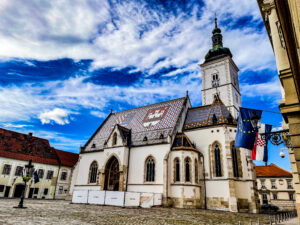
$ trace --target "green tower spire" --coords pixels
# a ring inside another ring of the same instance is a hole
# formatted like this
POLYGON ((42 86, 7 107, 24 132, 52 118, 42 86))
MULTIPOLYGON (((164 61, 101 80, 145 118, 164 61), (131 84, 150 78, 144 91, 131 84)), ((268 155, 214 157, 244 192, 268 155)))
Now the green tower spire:
POLYGON ((215 14, 214 22, 215 20, 215 27, 212 32, 212 47, 206 55, 205 58, 205 62, 207 62, 211 61, 215 59, 221 58, 227 56, 233 57, 232 56, 232 55, 229 49, 230 48, 223 47, 222 37, 223 39, 223 37, 221 33, 221 29, 218 26, 217 18, 215 14))

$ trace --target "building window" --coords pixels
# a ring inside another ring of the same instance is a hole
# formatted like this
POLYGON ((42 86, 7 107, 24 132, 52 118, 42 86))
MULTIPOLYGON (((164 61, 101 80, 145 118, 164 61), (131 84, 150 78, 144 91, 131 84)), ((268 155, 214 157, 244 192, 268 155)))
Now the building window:
POLYGON ((15 176, 22 176, 23 174, 23 167, 22 166, 18 166, 16 167, 15 176))
POLYGON ((98 167, 97 162, 94 161, 91 165, 90 168, 90 175, 89 182, 92 183, 96 183, 97 177, 98 167))
POLYGON ((45 188, 44 191, 44 195, 47 195, 48 193, 48 188, 45 188))
POLYGON ((43 179, 44 175, 44 170, 43 169, 39 169, 38 172, 38 177, 41 179, 43 179))
POLYGON ((289 194, 289 198, 290 200, 294 200, 294 195, 293 194, 289 194))
POLYGON ((262 194, 263 204, 268 204, 267 194, 262 194))
POLYGON ((273 195, 273 199, 276 200, 277 200, 277 194, 274 193, 273 195))
POLYGON ((222 175, 221 162, 220 149, 218 144, 216 144, 214 149, 215 165, 215 171, 216 177, 221 177, 222 175))
POLYGON ((63 194, 63 186, 59 186, 59 194, 63 194))
POLYGON ((190 160, 191 159, 187 158, 185 160, 185 180, 186 182, 190 182, 191 181, 190 176, 190 160))
POLYGON ((117 134, 116 131, 113 135, 113 141, 112 145, 116 145, 117 143, 117 134))
POLYGON ((34 172, 34 168, 31 168, 29 171, 28 175, 27 173, 26 175, 30 177, 33 177, 34 172))
POLYGON ((146 180, 147 182, 151 182, 155 181, 155 163, 153 158, 151 157, 149 157, 146 162, 146 180))
POLYGON ((34 190, 34 194, 38 194, 39 190, 39 188, 35 188, 34 190))
POLYGON ((4 187, 4 185, 0 185, 0 192, 3 192, 4 190, 5 185, 4 187))
POLYGON ((287 182, 287 188, 289 189, 293 189, 292 182, 293 181, 289 180, 287 182))
POLYGON ((52 179, 53 177, 54 172, 52 170, 48 170, 47 175, 47 179, 52 179))
POLYGON ((218 74, 212 74, 212 87, 218 87, 219 85, 219 79, 218 74))
POLYGON ((233 172, 234 177, 239 177, 239 171, 238 164, 237 149, 233 147, 233 144, 231 150, 232 156, 233 172))
POLYGON ((178 182, 180 181, 180 161, 177 157, 175 160, 175 181, 178 182))
POLYGON ((67 171, 66 173, 65 171, 61 173, 61 178, 59 178, 63 181, 67 180, 67 171))
POLYGON ((198 162, 195 158, 195 183, 198 183, 198 162))
POLYGON ((276 189, 276 185, 275 180, 271 180, 271 187, 272 189, 276 189))
POLYGON ((266 188, 265 185, 265 181, 262 180, 261 183, 261 188, 266 188))
POLYGON ((11 170, 11 165, 7 164, 5 164, 2 172, 3 175, 9 175, 11 170))

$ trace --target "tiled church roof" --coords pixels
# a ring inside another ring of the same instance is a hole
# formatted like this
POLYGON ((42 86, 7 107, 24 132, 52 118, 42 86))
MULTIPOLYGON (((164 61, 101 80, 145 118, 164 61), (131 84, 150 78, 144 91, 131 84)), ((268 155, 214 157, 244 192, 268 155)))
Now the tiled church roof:
POLYGON ((79 156, 79 154, 63 151, 55 149, 56 152, 60 160, 61 164, 61 165, 66 166, 72 167, 77 163, 79 156))
POLYGON ((259 177, 292 177, 292 173, 272 163, 270 165, 266 166, 256 166, 256 176, 259 177))
POLYGON ((48 140, 32 136, 31 134, 29 135, 24 134, 0 128, 0 157, 4 157, 16 159, 21 160, 26 160, 32 159, 33 162, 49 164, 58 165, 59 163, 55 150, 50 145, 48 140))
POLYGON ((205 127, 207 126, 227 123, 232 124, 236 124, 236 122, 233 118, 231 114, 221 100, 217 97, 216 97, 211 105, 202 106, 198 107, 190 108, 187 115, 184 126, 185 131, 186 130, 201 127, 205 127))
POLYGON ((122 125, 120 126, 131 130, 131 140, 133 145, 143 144, 146 136, 148 141, 153 141, 157 140, 162 139, 161 137, 167 138, 172 133, 184 104, 187 98, 181 98, 137 108, 133 109, 110 114, 94 134, 89 140, 83 148, 83 151, 92 151, 91 147, 94 143, 96 149, 102 149, 105 142, 109 136, 116 124, 122 125))

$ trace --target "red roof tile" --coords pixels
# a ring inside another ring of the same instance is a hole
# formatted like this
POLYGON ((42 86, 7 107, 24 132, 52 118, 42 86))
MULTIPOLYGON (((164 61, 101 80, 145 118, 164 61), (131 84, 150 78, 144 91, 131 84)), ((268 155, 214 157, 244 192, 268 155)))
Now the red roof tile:
POLYGON ((26 160, 32 159, 33 162, 49 164, 55 165, 59 165, 59 161, 54 148, 50 146, 49 141, 45 139, 40 138, 29 135, 16 132, 0 128, 0 156, 4 157, 17 159, 22 160, 26 160))
POLYGON ((73 167, 77 162, 79 157, 79 154, 69 152, 58 150, 57 149, 55 150, 60 160, 62 165, 67 166, 73 167))
POLYGON ((259 177, 292 177, 292 173, 274 164, 271 164, 267 166, 256 166, 256 176, 259 177))

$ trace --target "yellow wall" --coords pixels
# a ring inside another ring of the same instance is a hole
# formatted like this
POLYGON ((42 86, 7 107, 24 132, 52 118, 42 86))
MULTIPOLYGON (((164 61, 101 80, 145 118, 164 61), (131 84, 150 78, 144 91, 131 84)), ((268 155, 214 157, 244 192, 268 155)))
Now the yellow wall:
MULTIPOLYGON (((35 184, 33 177, 27 184, 27 189, 25 197, 28 197, 29 192, 30 188, 39 188, 38 194, 33 194, 33 197, 40 198, 53 199, 55 191, 56 181, 58 173, 59 166, 46 164, 37 163, 33 163, 35 170, 44 169, 44 176, 39 182, 35 184), (52 179, 46 179, 48 170, 54 171, 52 179), (44 195, 44 189, 48 187, 48 191, 47 195, 44 195)), ((0 157, 0 185, 11 186, 8 198, 14 196, 15 188, 17 184, 23 183, 22 177, 15 176, 15 172, 18 165, 24 167, 29 162, 27 161, 17 160, 8 158, 0 157), (2 175, 3 169, 5 163, 11 165, 11 170, 9 175, 2 175)), ((6 186, 3 192, 0 192, 0 197, 4 197, 6 186)))

